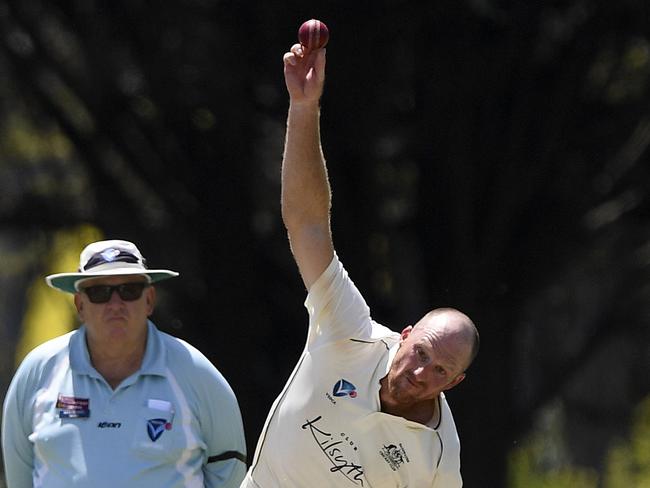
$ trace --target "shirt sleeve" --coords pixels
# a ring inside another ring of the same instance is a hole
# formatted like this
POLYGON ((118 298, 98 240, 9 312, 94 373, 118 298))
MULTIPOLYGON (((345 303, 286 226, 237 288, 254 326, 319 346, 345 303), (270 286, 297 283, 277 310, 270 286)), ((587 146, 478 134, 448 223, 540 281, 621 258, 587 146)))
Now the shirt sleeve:
POLYGON ((201 425, 206 446, 207 457, 203 468, 205 488, 238 488, 243 480, 246 473, 246 449, 242 418, 237 400, 233 391, 225 379, 211 364, 210 371, 211 380, 204 390, 205 397, 201 410, 201 425))
POLYGON ((28 437, 31 431, 30 427, 31 409, 24 401, 26 389, 24 384, 27 380, 24 376, 26 368, 23 363, 14 377, 7 392, 3 407, 2 430, 2 447, 7 488, 31 488, 33 484, 33 446, 28 437))
POLYGON ((366 339, 372 335, 373 323, 370 316, 370 310, 362 295, 349 277, 347 272, 335 254, 329 266, 310 288, 305 304, 310 317, 309 331, 307 340, 308 348, 313 348, 324 343, 351 338, 366 339))

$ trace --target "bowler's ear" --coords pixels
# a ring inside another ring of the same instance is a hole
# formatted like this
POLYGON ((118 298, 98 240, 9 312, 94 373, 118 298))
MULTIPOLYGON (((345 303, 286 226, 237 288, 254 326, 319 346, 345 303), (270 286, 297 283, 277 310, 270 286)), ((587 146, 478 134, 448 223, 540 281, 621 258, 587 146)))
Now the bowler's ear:
POLYGON ((454 387, 456 386, 465 379, 466 375, 465 373, 461 373, 451 382, 442 390, 446 391, 449 390, 454 387))
POLYGON ((403 329, 400 335, 401 335, 401 341, 403 341, 409 336, 413 329, 413 327, 411 324, 403 329))

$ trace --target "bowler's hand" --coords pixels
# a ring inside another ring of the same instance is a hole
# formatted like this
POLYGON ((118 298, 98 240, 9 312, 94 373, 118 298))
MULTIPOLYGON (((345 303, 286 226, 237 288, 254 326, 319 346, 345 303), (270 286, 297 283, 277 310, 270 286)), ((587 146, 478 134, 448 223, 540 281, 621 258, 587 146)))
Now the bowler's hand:
POLYGON ((285 81, 290 98, 292 103, 317 103, 322 95, 325 77, 325 72, 326 54, 325 49, 318 49, 307 53, 300 44, 294 44, 289 51, 283 56, 285 81))

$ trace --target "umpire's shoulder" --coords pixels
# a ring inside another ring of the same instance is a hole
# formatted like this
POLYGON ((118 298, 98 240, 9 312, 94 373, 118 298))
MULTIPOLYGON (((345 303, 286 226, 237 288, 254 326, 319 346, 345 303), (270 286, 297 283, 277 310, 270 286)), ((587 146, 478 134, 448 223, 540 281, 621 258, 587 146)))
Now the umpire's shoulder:
POLYGON ((32 368, 40 366, 46 368, 50 364, 55 364, 60 358, 62 354, 67 356, 69 349, 70 340, 73 334, 77 333, 77 330, 65 334, 46 341, 37 346, 29 352, 21 362, 21 368, 32 368))
POLYGON ((47 380, 68 358, 70 337, 77 331, 73 331, 40 344, 30 351, 23 359, 19 365, 13 378, 12 383, 16 388, 38 389, 43 382, 47 380))
POLYGON ((167 364, 170 369, 174 371, 175 375, 191 383, 218 383, 227 388, 230 388, 225 379, 212 362, 197 348, 185 340, 161 332, 161 338, 165 346, 167 357, 167 364))

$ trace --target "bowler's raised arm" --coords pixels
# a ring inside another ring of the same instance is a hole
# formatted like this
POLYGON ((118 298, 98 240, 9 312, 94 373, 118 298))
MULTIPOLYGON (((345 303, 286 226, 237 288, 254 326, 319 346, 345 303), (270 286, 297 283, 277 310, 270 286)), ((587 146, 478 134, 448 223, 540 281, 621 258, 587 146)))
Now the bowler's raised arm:
POLYGON ((296 44, 284 56, 284 68, 285 80, 290 99, 285 146, 282 167, 282 182, 281 205, 283 221, 288 231, 291 248, 307 290, 327 267, 333 257, 333 246, 330 223, 331 196, 324 156, 321 148, 319 119, 320 115, 319 101, 323 91, 325 75, 325 49, 320 49, 306 53, 300 44, 296 44))

